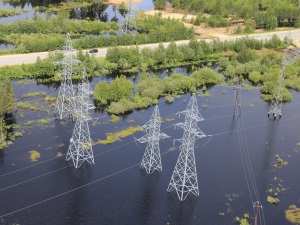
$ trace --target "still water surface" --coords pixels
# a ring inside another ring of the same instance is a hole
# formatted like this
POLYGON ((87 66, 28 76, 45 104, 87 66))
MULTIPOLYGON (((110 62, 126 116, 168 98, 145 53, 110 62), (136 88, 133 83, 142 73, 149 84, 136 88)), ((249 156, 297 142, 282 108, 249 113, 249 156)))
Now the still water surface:
MULTIPOLYGON (((234 217, 249 213, 253 216, 252 206, 244 176, 236 130, 236 122, 233 118, 233 89, 225 86, 215 86, 209 90, 211 97, 197 97, 200 111, 205 120, 197 123, 204 133, 214 135, 210 141, 203 139, 196 141, 195 153, 200 197, 190 196, 183 202, 179 202, 175 192, 167 194, 166 190, 179 154, 179 150, 172 150, 173 139, 182 137, 183 132, 179 129, 175 130, 172 125, 177 122, 183 121, 183 117, 177 118, 176 113, 185 109, 190 96, 185 94, 171 104, 166 104, 162 99, 159 103, 161 118, 175 119, 161 124, 162 131, 173 138, 161 140, 160 145, 162 156, 163 172, 148 176, 139 167, 146 144, 136 144, 132 135, 109 145, 94 145, 95 165, 84 164, 80 169, 76 169, 61 157, 57 157, 57 153, 66 154, 74 124, 56 124, 53 120, 45 126, 29 126, 21 138, 17 139, 15 143, 3 151, 0 160, 0 224, 44 225, 63 224, 122 224, 126 225, 155 224, 181 224, 222 225, 233 224, 234 217), (32 149, 41 153, 40 158, 35 162, 31 162, 29 153, 32 149), (229 194, 237 194, 238 197, 225 197, 229 194), (224 212, 226 216, 219 216, 219 212, 224 212), (205 103, 209 108, 202 108, 205 103)), ((283 116, 280 121, 267 118, 269 104, 262 101, 259 97, 259 89, 241 91, 247 139, 255 177, 265 213, 266 225, 288 224, 283 213, 291 204, 298 204, 300 198, 299 165, 299 153, 295 144, 300 141, 299 131, 300 119, 300 93, 293 92, 293 102, 283 105, 283 116), (266 202, 268 188, 276 188, 280 184, 287 190, 279 194, 280 204, 272 205, 266 202), (282 168, 273 168, 276 153, 289 164, 282 168)), ((106 113, 92 112, 93 118, 98 118, 98 124, 90 123, 91 136, 92 140, 105 139, 106 133, 120 131, 130 126, 143 125, 150 117, 154 107, 147 109, 133 112, 115 123, 109 123, 110 118, 106 113)), ((43 91, 53 95, 59 91, 50 86, 31 84, 22 86, 14 84, 16 98, 33 91, 43 91)), ((16 116, 17 123, 44 118, 52 118, 52 107, 50 114, 46 112, 24 111, 24 117, 16 116)), ((40 96, 26 99, 43 108, 43 100, 40 96)), ((138 132, 133 135, 139 138, 144 132, 138 132)), ((101 78, 94 78, 93 85, 101 78)))

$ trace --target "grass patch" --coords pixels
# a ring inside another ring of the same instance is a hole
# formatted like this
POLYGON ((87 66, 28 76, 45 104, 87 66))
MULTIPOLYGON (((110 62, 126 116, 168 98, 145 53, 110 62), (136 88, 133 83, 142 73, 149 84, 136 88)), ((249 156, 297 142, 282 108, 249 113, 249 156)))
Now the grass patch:
POLYGON ((174 102, 174 98, 170 95, 166 95, 168 96, 165 96, 165 100, 167 103, 171 103, 174 102))
POLYGON ((30 156, 30 158, 32 162, 33 162, 37 161, 40 157, 40 153, 39 152, 35 150, 31 150, 30 152, 29 150, 30 156))
POLYGON ((285 161, 281 158, 280 157, 277 153, 275 156, 277 158, 277 162, 281 165, 286 165, 289 163, 285 161))
POLYGON ((23 109, 38 110, 38 107, 34 105, 31 104, 33 103, 28 102, 24 101, 26 102, 19 102, 17 103, 17 107, 19 107, 23 109))
POLYGON ((212 95, 208 92, 206 92, 198 94, 198 96, 203 97, 209 97, 212 95))
POLYGON ((22 137, 22 132, 15 132, 15 137, 17 138, 18 137, 22 137))
POLYGON ((176 119, 172 118, 166 118, 165 120, 166 122, 170 122, 176 119))
POLYGON ((38 95, 46 96, 46 92, 30 92, 22 96, 25 97, 31 97, 40 96, 38 95))
POLYGON ((24 122, 24 125, 31 125, 36 121, 32 120, 28 120, 24 122))
POLYGON ((250 217, 248 213, 245 213, 243 217, 242 218, 238 217, 235 218, 234 221, 239 224, 242 225, 250 225, 249 221, 248 220, 250 217))
POLYGON ((139 126, 133 127, 131 126, 126 129, 119 132, 113 133, 108 133, 106 139, 107 140, 98 140, 98 143, 103 144, 110 144, 116 141, 121 141, 121 138, 129 136, 138 131, 144 130, 139 126))
POLYGON ((58 157, 62 157, 63 155, 61 152, 57 152, 56 156, 58 157))
POLYGON ((294 224, 300 224, 300 208, 297 208, 296 205, 290 205, 288 210, 285 211, 285 216, 288 221, 294 224))
POLYGON ((111 116, 110 122, 114 123, 115 122, 119 121, 120 117, 113 114, 111 116))
POLYGON ((54 102, 58 99, 56 97, 52 97, 49 96, 45 97, 44 101, 47 102, 54 102))
POLYGON ((52 118, 48 118, 44 119, 40 119, 36 121, 40 124, 46 124, 50 122, 51 120, 52 122, 52 118))
POLYGON ((276 197, 275 197, 267 196, 267 202, 273 204, 277 204, 281 201, 276 197))

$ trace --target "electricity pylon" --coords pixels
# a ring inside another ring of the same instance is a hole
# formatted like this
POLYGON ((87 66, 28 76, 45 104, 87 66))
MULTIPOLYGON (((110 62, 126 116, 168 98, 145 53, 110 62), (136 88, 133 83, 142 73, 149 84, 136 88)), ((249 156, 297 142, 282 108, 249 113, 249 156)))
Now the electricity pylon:
POLYGON ((77 86, 81 85, 82 88, 77 90, 81 90, 85 92, 84 93, 88 96, 89 96, 93 94, 93 91, 87 78, 87 75, 86 68, 83 67, 82 69, 82 73, 79 80, 79 85, 77 86))
POLYGON ((196 138, 200 138, 207 137, 197 126, 197 122, 204 120, 199 112, 197 103, 197 99, 194 93, 190 100, 186 110, 181 113, 185 113, 185 122, 176 124, 179 127, 184 129, 183 138, 178 140, 182 143, 180 147, 180 154, 178 159, 172 176, 167 190, 169 192, 176 190, 178 196, 181 202, 187 197, 190 192, 197 196, 199 195, 197 176, 195 157, 194 150, 194 146, 196 138))
POLYGON ((284 52, 282 61, 281 66, 281 71, 278 77, 277 84, 275 88, 275 93, 272 99, 270 109, 268 113, 268 118, 270 115, 272 113, 275 120, 278 114, 280 119, 282 115, 281 111, 282 109, 282 102, 284 87, 284 82, 286 66, 288 61, 288 49, 290 42, 290 32, 287 39, 287 44, 285 49, 284 52))
POLYGON ((241 114, 241 110, 240 99, 238 87, 239 83, 239 78, 236 78, 234 81, 234 108, 233 116, 239 115, 241 114))
POLYGON ((127 12, 125 16, 125 20, 123 26, 123 32, 126 34, 136 34, 137 30, 136 23, 135 13, 133 9, 132 2, 132 0, 127 0, 127 12))
POLYGON ((63 58, 55 63, 55 64, 60 65, 62 65, 62 72, 58 74, 62 79, 54 111, 54 116, 55 116, 57 120, 68 120, 72 118, 74 113, 74 105, 73 98, 75 93, 74 92, 74 88, 72 82, 72 76, 73 72, 72 68, 73 64, 79 64, 80 62, 79 60, 73 59, 73 52, 74 50, 72 46, 72 42, 68 33, 66 36, 66 41, 62 51, 61 51, 63 54, 63 58))
MULTIPOLYGON (((67 161, 72 159, 73 163, 76 168, 80 167, 84 161, 88 161, 89 163, 94 164, 94 159, 91 141, 89 128, 88 121, 92 119, 88 111, 88 110, 94 108, 93 103, 89 100, 88 89, 85 88, 90 86, 88 83, 79 83, 78 88, 78 96, 74 97, 74 102, 75 108, 74 113, 77 120, 76 121, 72 136, 70 140, 70 144, 66 158, 67 161)), ((85 73, 84 72, 80 80, 84 80, 85 73)))
POLYGON ((149 121, 144 125, 141 127, 148 133, 144 136, 136 140, 140 142, 140 143, 144 143, 148 142, 140 167, 143 169, 145 169, 148 174, 152 173, 156 170, 160 172, 162 171, 161 156, 160 157, 159 140, 162 139, 170 137, 160 131, 161 121, 158 106, 155 106, 155 108, 149 121))

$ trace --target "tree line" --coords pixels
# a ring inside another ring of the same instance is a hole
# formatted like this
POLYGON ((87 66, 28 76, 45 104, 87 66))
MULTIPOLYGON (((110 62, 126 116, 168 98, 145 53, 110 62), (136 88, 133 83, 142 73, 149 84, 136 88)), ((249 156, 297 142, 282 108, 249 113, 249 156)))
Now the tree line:
POLYGON ((5 147, 10 143, 10 135, 13 129, 9 126, 11 121, 12 116, 12 112, 14 108, 14 96, 12 84, 11 80, 7 78, 2 78, 0 84, 0 149, 4 148, 5 147))
MULTIPOLYGON (((278 26, 293 26, 298 27, 300 26, 300 22, 299 18, 300 14, 300 10, 298 6, 299 2, 298 0, 209 0, 211 1, 203 0, 170 0, 170 2, 175 9, 181 9, 186 10, 193 13, 207 13, 213 15, 219 15, 224 18, 228 18, 231 16, 234 18, 240 18, 249 19, 254 18, 257 27, 263 27, 267 29, 274 29, 278 26)), ((160 0, 160 5, 165 5, 166 1, 160 0)))
POLYGON ((115 22, 107 23, 99 21, 73 20, 69 20, 67 15, 63 13, 57 18, 48 19, 38 18, 35 20, 29 20, 17 21, 10 24, 0 24, 0 38, 1 40, 15 45, 15 49, 9 50, 0 50, 0 54, 17 53, 24 53, 56 50, 61 49, 64 44, 65 38, 65 34, 70 32, 72 36, 74 48, 79 49, 126 45, 130 45, 150 43, 189 39, 193 38, 195 34, 193 28, 187 28, 179 21, 172 19, 164 19, 159 15, 151 16, 141 15, 137 21, 138 33, 135 35, 117 35, 118 26, 115 22))

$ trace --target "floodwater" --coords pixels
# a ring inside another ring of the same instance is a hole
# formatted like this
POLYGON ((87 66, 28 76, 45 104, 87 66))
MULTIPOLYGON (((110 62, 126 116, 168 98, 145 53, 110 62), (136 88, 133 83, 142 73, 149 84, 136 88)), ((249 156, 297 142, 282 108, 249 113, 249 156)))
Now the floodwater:
MULTIPOLYGON (((81 8, 77 8, 70 10, 70 19, 84 19, 89 18, 93 20, 97 20, 98 19, 105 22, 110 21, 122 22, 124 18, 121 11, 118 8, 111 5, 105 5, 98 3, 94 3, 91 7, 81 8)), ((0 23, 8 23, 19 20, 23 20, 27 18, 32 20, 34 16, 34 7, 42 6, 43 7, 47 7, 51 4, 58 4, 63 1, 52 0, 48 1, 28 1, 24 1, 13 3, 7 3, 3 1, 0 1, 0 9, 11 9, 24 10, 24 12, 19 15, 12 16, 0 18, 0 23)), ((142 0, 141 2, 133 5, 134 11, 147 11, 154 8, 154 4, 152 0, 142 0)), ((46 17, 46 13, 37 11, 35 16, 39 17, 40 16, 44 18, 46 17)), ((50 16, 54 17, 57 15, 53 14, 50 16)))
MULTIPOLYGON (((188 94, 182 96, 171 104, 166 104, 162 98, 159 103, 160 114, 164 121, 161 126, 161 130, 172 138, 160 141, 163 171, 148 175, 139 168, 146 144, 135 144, 133 136, 126 137, 109 145, 99 144, 93 146, 95 165, 84 164, 80 169, 75 169, 71 163, 64 161, 74 124, 58 124, 53 120, 45 125, 28 125, 22 137, 17 139, 14 144, 2 151, 0 163, 0 224, 42 225, 65 224, 110 224, 134 225, 147 224, 179 224, 208 225, 219 224, 223 225, 232 224, 235 217, 248 213, 253 217, 253 209, 245 179, 239 147, 236 120, 233 116, 233 91, 230 87, 217 85, 207 91, 212 95, 208 97, 197 97, 200 111, 205 120, 197 124, 205 134, 213 135, 211 139, 205 138, 196 141, 195 153, 200 196, 189 195, 184 202, 180 202, 175 192, 167 193, 167 187, 180 151, 172 149, 173 140, 182 137, 183 131, 179 129, 174 130, 173 124, 184 120, 183 114, 180 118, 176 113, 185 109, 190 98, 188 94), (29 155, 32 150, 40 152, 40 158, 32 162, 29 155), (58 152, 64 156, 57 157, 58 152), (219 216, 222 211, 225 216, 219 216), (167 122, 166 117, 172 120, 167 122)), ((284 211, 292 204, 299 205, 300 194, 299 169, 299 150, 295 144, 300 141, 299 131, 300 119, 300 94, 292 91, 294 102, 283 104, 283 117, 279 120, 268 119, 269 104, 262 101, 259 96, 259 89, 240 91, 247 141, 254 174, 263 207, 267 225, 291 224, 285 220, 284 211), (287 190, 278 194, 279 204, 273 205, 266 202, 269 188, 283 187, 287 190), (276 168, 272 165, 277 163, 276 154, 289 163, 281 168, 276 168)), ((132 126, 142 126, 150 117, 154 107, 150 107, 127 115, 116 123, 109 123, 110 118, 106 113, 92 112, 94 120, 90 122, 91 137, 94 141, 106 138, 106 133, 119 131, 132 126)), ((22 117, 16 114, 16 120, 20 125, 26 121, 52 117, 53 107, 48 110, 42 96, 24 98, 45 111, 35 111, 25 110, 22 117)), ((48 95, 55 96, 59 91, 51 86, 38 85, 34 82, 21 86, 14 82, 16 100, 26 93, 34 91, 45 91, 48 95)), ((145 132, 137 132, 133 135, 140 138, 145 132)), ((94 78, 92 84, 98 83, 99 78, 94 78)))

